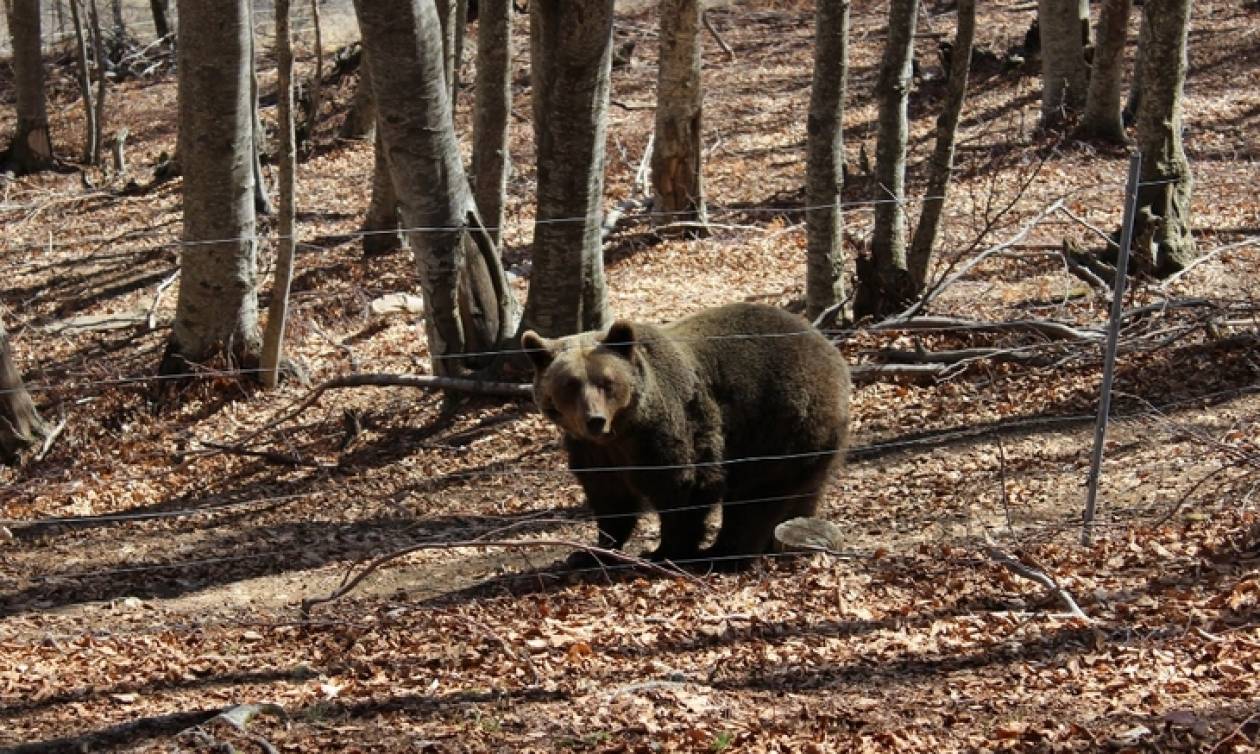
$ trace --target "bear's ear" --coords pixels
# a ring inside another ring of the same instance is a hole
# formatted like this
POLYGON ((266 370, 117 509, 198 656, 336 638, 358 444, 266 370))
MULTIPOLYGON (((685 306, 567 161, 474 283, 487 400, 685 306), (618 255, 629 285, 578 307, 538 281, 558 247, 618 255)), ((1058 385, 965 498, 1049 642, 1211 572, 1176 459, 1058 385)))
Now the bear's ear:
POLYGON ((608 349, 628 360, 632 358, 636 344, 636 332, 633 324, 624 320, 618 320, 613 323, 602 343, 608 349))
POLYGON ((543 372, 554 360, 554 354, 548 341, 529 329, 521 335, 521 344, 523 349, 537 372, 543 372))

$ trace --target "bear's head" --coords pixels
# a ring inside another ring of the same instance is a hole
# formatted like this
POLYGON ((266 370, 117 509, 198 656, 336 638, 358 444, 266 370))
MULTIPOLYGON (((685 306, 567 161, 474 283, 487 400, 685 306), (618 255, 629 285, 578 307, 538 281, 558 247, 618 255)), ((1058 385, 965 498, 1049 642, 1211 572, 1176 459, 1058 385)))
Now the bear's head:
POLYGON ((547 417, 573 438, 601 444, 611 442, 637 400, 639 380, 635 366, 635 332, 632 324, 618 320, 602 338, 596 333, 587 333, 556 339, 547 339, 530 330, 522 335, 521 342, 534 367, 534 393, 537 404, 547 417))

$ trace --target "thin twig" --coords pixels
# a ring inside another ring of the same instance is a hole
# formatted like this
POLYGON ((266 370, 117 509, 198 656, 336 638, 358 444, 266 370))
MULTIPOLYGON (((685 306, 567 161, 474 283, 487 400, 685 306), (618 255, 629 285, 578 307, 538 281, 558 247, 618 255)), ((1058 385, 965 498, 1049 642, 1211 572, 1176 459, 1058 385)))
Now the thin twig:
POLYGON ((711 19, 707 10, 701 12, 701 18, 704 25, 719 46, 728 56, 731 61, 736 60, 736 55, 732 47, 725 41, 716 28, 711 19))
POLYGON ((1071 616, 1087 622, 1091 620, 1081 609, 1070 593, 1044 572, 1025 563, 1013 556, 1002 551, 995 545, 991 543, 984 547, 985 552, 995 561, 1020 576, 1038 583, 1061 600, 1071 616))

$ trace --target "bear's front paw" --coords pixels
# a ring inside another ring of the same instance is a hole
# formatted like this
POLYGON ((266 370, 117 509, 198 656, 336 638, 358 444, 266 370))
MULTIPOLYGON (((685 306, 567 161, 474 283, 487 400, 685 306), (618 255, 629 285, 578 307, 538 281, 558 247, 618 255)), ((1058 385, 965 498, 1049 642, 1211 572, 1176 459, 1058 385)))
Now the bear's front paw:
POLYGON ((566 569, 583 570, 606 567, 604 566, 608 565, 593 553, 587 550, 576 550, 564 559, 563 564, 566 569))

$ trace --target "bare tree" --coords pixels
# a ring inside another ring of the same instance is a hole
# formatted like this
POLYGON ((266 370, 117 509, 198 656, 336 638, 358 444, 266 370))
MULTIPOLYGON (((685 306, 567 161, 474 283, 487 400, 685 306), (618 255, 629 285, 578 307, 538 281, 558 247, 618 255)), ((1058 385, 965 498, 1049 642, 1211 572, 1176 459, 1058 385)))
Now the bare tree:
POLYGON ((1140 13, 1141 17, 1132 78, 1129 91, 1122 114, 1125 123, 1130 125, 1135 122, 1140 104, 1142 91, 1142 72, 1144 67, 1145 53, 1150 45, 1150 32, 1146 13, 1140 13))
POLYGON ((156 36, 160 39, 164 39, 170 36, 169 10, 170 0, 150 0, 150 7, 155 29, 156 36))
MULTIPOLYGON (((1187 43, 1191 0, 1146 0, 1142 9, 1149 28, 1149 44, 1142 58, 1143 93, 1138 113, 1137 144, 1143 158, 1134 239, 1149 240, 1151 269, 1158 275, 1172 274, 1186 267, 1194 258, 1195 250, 1191 229, 1192 172, 1182 142, 1182 98, 1187 66, 1187 43)), ((1143 248, 1137 252, 1141 260, 1143 248)))
POLYGON ((807 122, 807 165, 806 221, 807 233, 806 312, 811 320, 844 300, 844 279, 843 216, 840 204, 843 176, 843 118, 848 59, 849 0, 818 0, 815 19, 815 51, 809 115, 807 122))
MULTIPOLYGON (((95 104, 95 112, 92 135, 92 144, 93 164, 99 164, 104 158, 103 142, 106 125, 105 111, 107 91, 107 55, 104 42, 104 36, 96 0, 89 0, 88 9, 91 23, 95 54, 97 89, 95 104)), ((121 33, 121 24, 116 24, 115 34, 121 33)))
POLYGON ((967 87, 975 30, 975 0, 957 0, 957 30, 951 53, 948 86, 941 113, 938 118, 934 151, 929 164, 929 176, 927 192, 909 251, 908 265, 918 293, 923 293, 927 280, 927 271, 939 229, 952 172, 957 129, 967 87))
POLYGON ((255 364, 259 349, 255 247, 255 215, 253 199, 253 105, 251 95, 251 9, 249 0, 182 0, 178 20, 179 143, 177 149, 184 179, 183 188, 184 245, 181 254, 181 278, 175 321, 161 372, 168 374, 184 372, 188 364, 225 352, 246 364, 255 364))
POLYGON ((374 160, 369 203, 362 226, 362 248, 365 256, 374 256, 384 254, 402 247, 402 238, 399 232, 399 204, 380 130, 376 128, 374 136, 374 160))
POLYGON ((252 149, 251 153, 255 212, 268 216, 274 212, 262 167, 262 155, 265 150, 266 133, 261 117, 257 68, 257 55, 254 31, 255 16, 253 0, 249 0, 251 24, 249 36, 250 95, 252 111, 251 117, 252 149))
POLYGON ((507 179, 511 165, 508 144, 508 133, 512 95, 510 72, 512 40, 511 25, 512 0, 480 0, 479 15, 473 133, 472 168, 475 196, 481 215, 497 245, 501 242, 507 179))
POLYGON ((323 68, 322 28, 319 5, 320 0, 311 0, 311 11, 314 34, 314 43, 315 65, 309 89, 309 105, 304 130, 308 138, 313 141, 318 123, 319 113, 322 98, 323 68))
POLYGON ((1045 128, 1059 124, 1067 111, 1078 111, 1085 103, 1089 72, 1084 53, 1079 0, 1038 0, 1038 20, 1040 31, 1043 87, 1041 109, 1041 123, 1045 128))
POLYGON ((274 284, 268 310, 268 321, 264 332, 260 366, 262 383, 268 387, 275 387, 278 381, 288 309, 296 239, 295 202, 295 135, 292 80, 293 62, 290 26, 290 0, 275 0, 275 50, 278 72, 277 93, 279 116, 279 186, 278 249, 274 284))
POLYGON ((1124 46, 1126 41, 1131 0, 1103 0, 1098 22, 1097 41, 1092 60, 1092 67, 1085 109, 1080 126, 1081 134, 1121 145, 1126 141, 1121 103, 1124 46))
POLYGON ((660 27, 659 34, 660 42, 654 146, 652 156, 653 211, 658 222, 689 221, 706 223, 702 170, 702 105, 700 32, 702 0, 661 0, 659 11, 660 27))
POLYGON ((363 35, 364 63, 370 77, 378 111, 377 126, 406 226, 425 229, 406 233, 418 265, 426 312, 426 328, 435 375, 453 375, 476 362, 454 356, 498 347, 515 333, 516 305, 494 245, 478 215, 458 149, 443 70, 440 22, 434 4, 417 0, 355 0, 355 8, 363 35))
POLYGON ((95 151, 99 143, 98 131, 90 78, 90 59, 88 49, 88 37, 80 9, 80 0, 69 0, 70 7, 76 42, 76 56, 78 65, 77 78, 85 112, 85 138, 83 160, 84 164, 94 164, 98 160, 95 151))
POLYGON ((609 323, 601 239, 605 136, 610 83, 614 0, 592 0, 577 5, 566 0, 531 0, 531 53, 538 203, 534 232, 533 266, 523 325, 549 338, 604 327, 609 323))
POLYGON ((6 4, 12 51, 12 61, 16 94, 16 129, 11 142, 4 153, 0 155, 0 169, 10 169, 19 175, 47 169, 54 162, 47 115, 45 82, 42 58, 40 5, 39 0, 13 0, 6 4))
POLYGON ((48 435, 48 429, 40 418, 25 386, 13 357, 4 323, 0 319, 0 462, 11 465, 19 460, 22 452, 40 443, 48 435))
POLYGON ((908 97, 911 84, 913 45, 918 2, 914 0, 893 0, 890 4, 888 32, 882 57, 877 88, 879 103, 879 129, 877 141, 875 173, 882 201, 875 206, 875 221, 870 256, 857 259, 857 285, 854 302, 854 318, 880 317, 899 311, 914 297, 915 285, 907 264, 904 207, 905 158, 908 135, 908 97))

